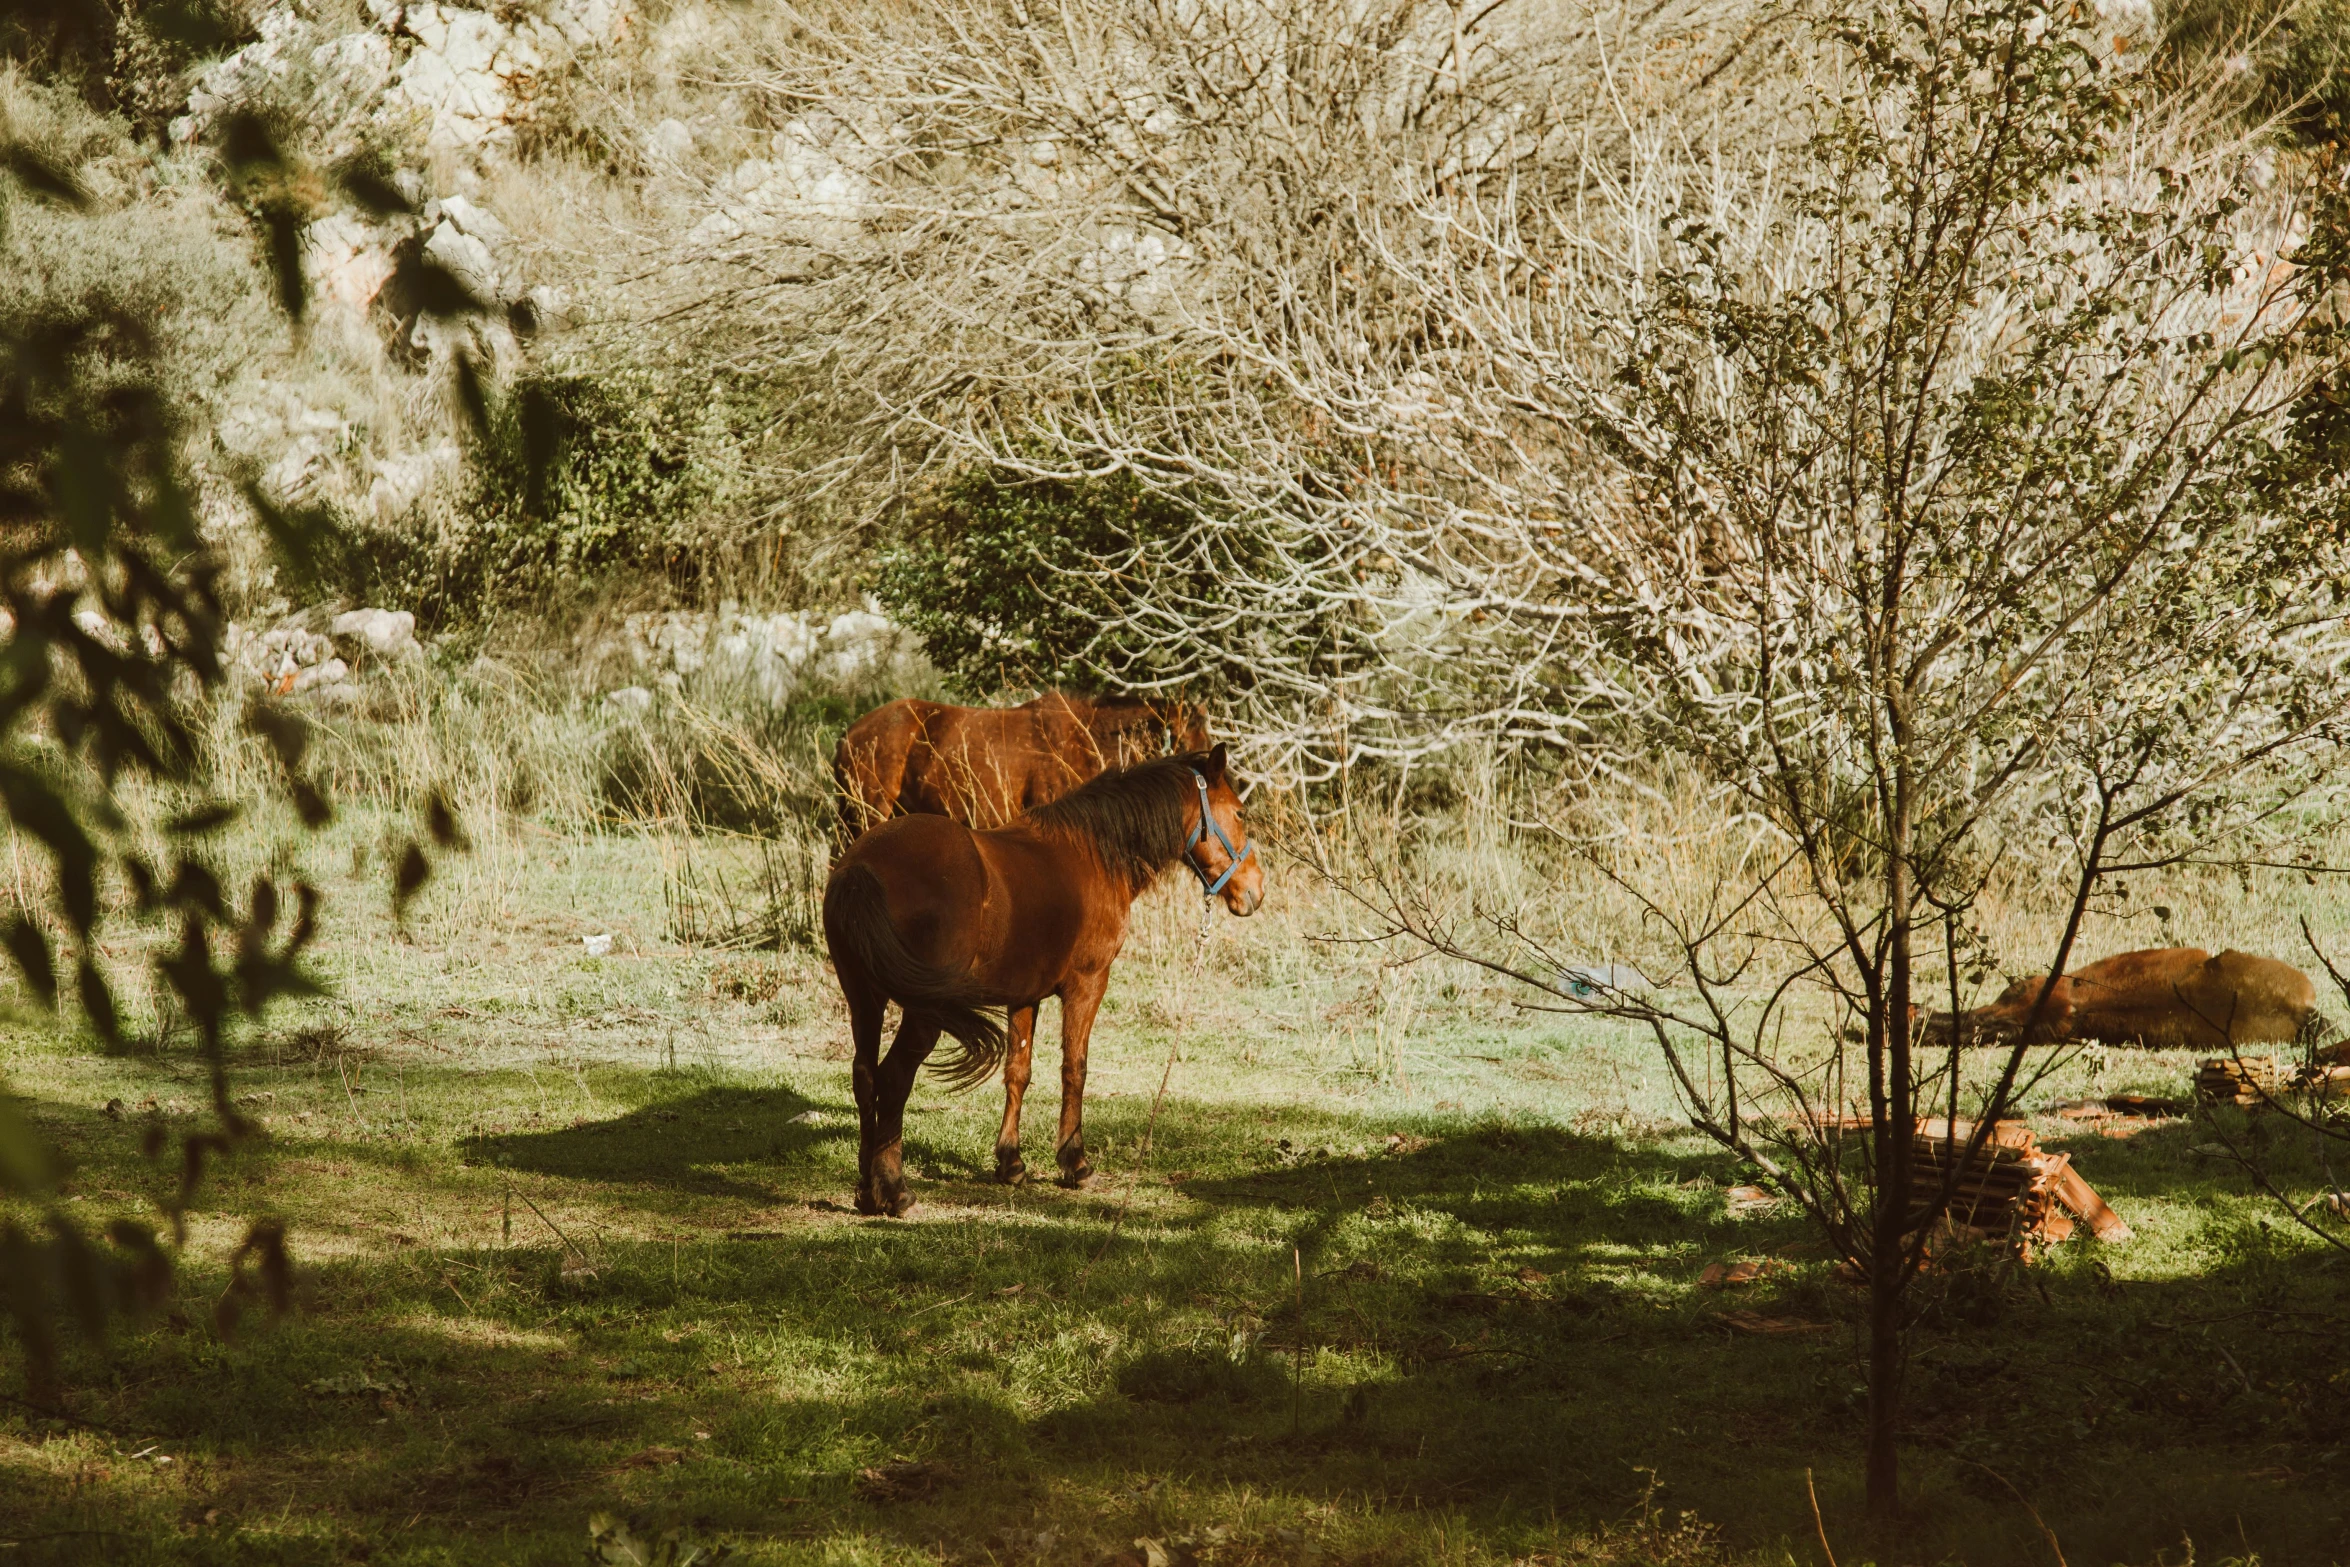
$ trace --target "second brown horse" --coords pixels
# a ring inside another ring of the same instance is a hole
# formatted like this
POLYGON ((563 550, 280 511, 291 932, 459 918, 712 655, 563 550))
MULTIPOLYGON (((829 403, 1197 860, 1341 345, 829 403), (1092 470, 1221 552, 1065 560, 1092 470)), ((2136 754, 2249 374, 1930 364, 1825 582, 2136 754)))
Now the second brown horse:
MULTIPOLYGON (((2051 988, 2040 976, 2016 980, 1994 1003, 1960 1014, 1966 1044, 2011 1044, 2039 1007, 2029 1043, 2092 1041, 2157 1048, 2230 1049, 2246 1045, 2301 1042, 2310 1028, 2330 1029, 2314 1012, 2315 988, 2305 973, 2279 960, 2227 949, 2216 956, 2198 948, 2165 948, 2124 952, 2061 975, 2051 988)), ((1928 1025, 1934 1038, 1948 1039, 1949 1016, 1938 1013, 1928 1025)))
POLYGON ((995 1152, 1000 1180, 1024 1178, 1018 1128, 1038 1007, 1047 996, 1060 999, 1063 1037, 1062 1090, 1056 1157, 1063 1184, 1078 1185, 1090 1174, 1082 1138, 1082 1100, 1090 1033, 1137 896, 1180 858, 1234 915, 1251 914, 1261 901, 1263 878, 1220 747, 1108 773, 998 829, 975 830, 940 815, 907 815, 866 832, 845 852, 828 881, 822 909, 827 943, 850 1013, 854 1052, 853 1083, 860 1121, 858 1212, 899 1216, 912 1206, 902 1168, 903 1113, 914 1077, 944 1032, 962 1047, 946 1064, 949 1081, 971 1087, 1004 1062, 1008 1105, 995 1152), (904 1014, 886 1059, 879 1054, 885 1008, 895 1000, 904 1014), (1008 1029, 987 1013, 1005 1007, 1008 1029))
POLYGON ((914 699, 896 700, 857 719, 835 748, 834 772, 846 840, 897 816, 936 813, 980 829, 1001 826, 1032 807, 1052 801, 1106 770, 1174 753, 1207 751, 1209 741, 1201 712, 1188 702, 1125 697, 1093 698, 1053 691, 1010 710, 970 708, 914 699))

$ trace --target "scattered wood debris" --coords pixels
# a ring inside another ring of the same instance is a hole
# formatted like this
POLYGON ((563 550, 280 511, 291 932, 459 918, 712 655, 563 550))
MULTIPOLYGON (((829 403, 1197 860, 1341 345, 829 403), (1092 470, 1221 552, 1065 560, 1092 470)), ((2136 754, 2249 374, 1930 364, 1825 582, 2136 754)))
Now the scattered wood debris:
POLYGON ((2183 1116, 2190 1107, 2181 1100, 2136 1093, 2124 1093, 2091 1099, 2060 1102, 2052 1107, 2057 1115, 2075 1121, 2098 1121, 2120 1118, 2156 1120, 2183 1116))
POLYGON ((1716 1313, 1715 1320, 1735 1332, 1760 1336, 1777 1336, 1829 1332, 1834 1324, 1779 1317, 1771 1317, 1749 1310, 1734 1310, 1716 1313))
POLYGON ((1733 1263, 1716 1262, 1708 1266, 1701 1275, 1699 1281, 1701 1287, 1712 1289, 1748 1284, 1759 1278, 1764 1270, 1762 1264, 1752 1260, 1743 1260, 1733 1263))
POLYGON ((2276 1094, 2282 1083, 2277 1057, 2271 1055, 2254 1057, 2237 1056, 2208 1058, 2201 1061, 2194 1082, 2196 1096, 2206 1102, 2252 1106, 2261 1104, 2276 1094))
POLYGON ((1760 1187, 1747 1185, 1729 1187, 1726 1197, 1727 1212, 1734 1218, 1766 1212, 1777 1206, 1778 1200, 1776 1195, 1760 1187))
POLYGON ((880 1504, 910 1501, 927 1497, 956 1481, 955 1471, 948 1465, 931 1461, 903 1460, 860 1471, 853 1488, 866 1500, 880 1504))
POLYGON ((2061 1102, 2052 1107, 2055 1114, 2067 1120, 2082 1123, 2102 1136, 2117 1139, 2132 1136, 2186 1113, 2189 1107, 2184 1101, 2143 1094, 2127 1093, 2092 1099, 2061 1102))
POLYGON ((620 1460, 614 1467, 619 1470, 653 1469, 681 1463, 685 1456, 681 1450, 663 1446, 649 1446, 620 1460))
POLYGON ((2350 1097, 2350 1064, 2321 1062, 2313 1063, 2301 1071, 2296 1080, 2297 1087, 2319 1099, 2326 1100, 2350 1097))

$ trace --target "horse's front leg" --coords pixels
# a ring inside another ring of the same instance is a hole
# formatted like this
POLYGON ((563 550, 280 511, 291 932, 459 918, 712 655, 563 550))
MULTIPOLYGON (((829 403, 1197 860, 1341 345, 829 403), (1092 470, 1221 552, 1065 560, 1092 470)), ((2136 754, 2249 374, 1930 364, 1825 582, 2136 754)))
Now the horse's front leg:
POLYGON ((1061 993, 1063 1033, 1062 1092, 1056 1154, 1060 1184, 1069 1187, 1083 1186, 1095 1172, 1085 1156, 1082 1128, 1082 1106, 1090 1031, 1107 987, 1107 967, 1100 972, 1074 976, 1061 993))
POLYGON ((916 1074, 936 1043, 941 1030, 935 1021, 908 1013, 903 1017, 894 1043, 877 1070, 872 1156, 857 1205, 858 1211, 900 1217, 914 1206, 914 1198, 905 1188, 902 1157, 903 1112, 916 1074))
POLYGON ((1024 1095, 1031 1080, 1033 1033, 1038 1010, 1035 1004, 1009 1009, 1007 1021, 1007 1046, 1005 1066, 1006 1107, 995 1151, 997 1179, 1004 1184, 1022 1184, 1027 1173, 1020 1149, 1020 1125, 1024 1095))

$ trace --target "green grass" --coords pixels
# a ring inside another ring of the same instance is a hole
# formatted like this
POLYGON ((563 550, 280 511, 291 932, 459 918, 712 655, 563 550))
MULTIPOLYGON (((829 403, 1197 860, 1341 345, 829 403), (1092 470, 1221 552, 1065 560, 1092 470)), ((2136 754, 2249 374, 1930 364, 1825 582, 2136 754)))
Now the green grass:
MULTIPOLYGON (((696 953, 668 939, 676 844, 501 827, 442 873, 401 940, 384 917, 376 822, 354 814, 309 855, 334 871, 323 964, 340 994, 243 1045, 236 1085, 270 1133, 207 1183, 178 1311, 111 1347, 75 1352, 69 1419, 0 1404, 0 1562, 577 1562, 598 1512, 733 1546, 743 1562, 1106 1561, 1284 1562, 1818 1562, 1807 1470, 1841 1562, 2054 1562, 2034 1508, 2072 1563, 2326 1562, 2345 1555, 2350 1417, 2343 1271, 2238 1191, 2183 1122, 2124 1141, 2075 1137, 2077 1164, 2139 1231, 2126 1246, 2070 1241, 2022 1281, 1963 1266, 1928 1283, 1914 1375, 1911 1542, 1873 1548, 1859 1517, 1857 1306, 1797 1218, 1727 1214, 1734 1164, 1675 1126, 1656 1059, 1621 1028, 1524 1013, 1484 982, 1309 941, 1321 917, 1297 889, 1195 949, 1192 898, 1169 890, 1145 906, 1097 1035, 1087 1132, 1102 1178, 1084 1193, 990 1182, 997 1094, 917 1090, 907 1154, 922 1206, 899 1223, 849 1213, 855 1153, 841 1009, 820 960, 696 953), (228 1251, 251 1213, 282 1214, 301 1265, 297 1311, 224 1342, 209 1326, 228 1251), (1762 1282, 1728 1296, 1698 1287, 1708 1262, 1772 1258, 1762 1282), (1732 1332, 1730 1310, 1822 1325, 1780 1338, 1732 1332), (613 957, 586 958, 582 934, 616 933, 613 957)), ((202 1076, 183 1050, 118 1058, 20 1031, 0 1067, 70 1157, 77 1212, 130 1210, 166 1183, 138 1154, 143 1118, 201 1110, 202 1076)), ((2184 1057, 2116 1057, 2107 1087, 2179 1088, 2184 1057)), ((1028 1116, 1034 1162, 1058 1101, 1049 1039, 1028 1116)))

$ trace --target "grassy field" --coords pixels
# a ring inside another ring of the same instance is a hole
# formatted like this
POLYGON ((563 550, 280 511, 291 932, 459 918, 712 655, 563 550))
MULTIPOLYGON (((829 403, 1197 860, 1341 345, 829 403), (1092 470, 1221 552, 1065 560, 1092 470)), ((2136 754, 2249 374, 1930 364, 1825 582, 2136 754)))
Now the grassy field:
MULTIPOLYGON (((1676 1127, 1654 1055, 1616 1026, 1522 1012, 1491 983, 1312 939, 1334 916, 1292 877, 1261 916, 1195 937, 1195 899, 1170 886, 1147 903, 1096 1036, 1088 1138, 1102 1177, 1086 1192, 991 1183, 995 1094, 918 1089, 907 1146, 921 1206, 896 1223, 849 1213, 855 1153, 843 1013, 820 958, 700 951, 675 941, 674 890, 735 851, 656 837, 566 835, 512 822, 444 871, 401 936, 384 910, 379 821, 355 812, 307 853, 333 898, 321 964, 338 993, 243 1045, 236 1087, 270 1134, 207 1185, 179 1311, 101 1354, 77 1351, 67 1417, 0 1403, 0 1562, 578 1562, 599 1513, 633 1521, 634 1539, 730 1545, 741 1562, 1822 1562, 1806 1473, 1838 1562, 2317 1563, 2350 1557, 2350 1387, 2343 1270, 2238 1191, 2185 1121, 2114 1140, 2041 1120, 2138 1232, 2125 1246, 2070 1241, 2025 1277, 1964 1265, 1930 1282, 1913 1383, 1915 1535, 1896 1552, 1870 1545, 1858 1512, 1858 1307, 1792 1214, 1728 1211, 1738 1168, 1676 1127), (253 1212, 283 1215, 301 1266, 297 1311, 225 1342, 209 1326, 229 1247, 253 1212), (1763 1259, 1762 1280, 1732 1293, 1700 1287, 1709 1262, 1763 1259)), ((201 1112, 202 1075, 182 1050, 113 1058, 19 1029, 0 1067, 73 1160, 69 1200, 91 1213, 130 1208, 167 1179, 138 1155, 143 1122, 201 1112)), ((2099 1086, 2177 1091, 2189 1062, 2117 1057, 2099 1086)), ((1055 1054, 1041 1047, 1031 1161, 1051 1123, 1055 1054)), ((2044 1092, 2081 1090, 2084 1064, 2044 1092)))

